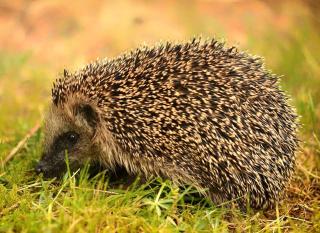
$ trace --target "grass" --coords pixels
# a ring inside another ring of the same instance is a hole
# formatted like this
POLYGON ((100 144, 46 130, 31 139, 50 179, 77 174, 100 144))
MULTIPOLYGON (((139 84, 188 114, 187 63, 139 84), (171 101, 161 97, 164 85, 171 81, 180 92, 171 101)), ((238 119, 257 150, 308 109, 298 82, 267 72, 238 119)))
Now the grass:
MULTIPOLYGON (((155 179, 142 185, 136 182, 126 188, 121 182, 113 185, 106 174, 102 172, 89 179, 88 169, 83 169, 75 175, 65 174, 63 181, 45 180, 31 172, 41 153, 42 133, 40 129, 16 155, 11 161, 0 167, 0 232, 223 232, 227 231, 242 232, 320 232, 320 67, 319 53, 320 49, 320 37, 318 32, 310 23, 288 35, 281 37, 271 31, 258 40, 252 35, 247 49, 266 58, 267 67, 275 73, 283 75, 281 85, 292 97, 292 105, 296 107, 301 119, 302 124, 299 137, 302 141, 300 150, 297 154, 297 166, 295 175, 285 191, 285 198, 272 210, 267 211, 242 213, 234 207, 215 206, 206 200, 200 198, 191 187, 176 187, 170 181, 155 179)), ((0 163, 17 144, 40 119, 49 100, 48 94, 54 72, 49 68, 32 60, 32 53, 0 51, 0 163)))

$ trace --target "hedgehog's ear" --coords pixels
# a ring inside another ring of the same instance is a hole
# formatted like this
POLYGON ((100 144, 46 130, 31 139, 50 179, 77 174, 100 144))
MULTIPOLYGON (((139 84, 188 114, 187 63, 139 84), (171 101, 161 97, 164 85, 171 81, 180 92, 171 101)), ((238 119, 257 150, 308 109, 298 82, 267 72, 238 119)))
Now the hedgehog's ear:
POLYGON ((99 117, 97 112, 93 106, 89 104, 79 104, 75 106, 75 111, 76 115, 86 122, 89 126, 95 128, 97 125, 99 121, 99 117))

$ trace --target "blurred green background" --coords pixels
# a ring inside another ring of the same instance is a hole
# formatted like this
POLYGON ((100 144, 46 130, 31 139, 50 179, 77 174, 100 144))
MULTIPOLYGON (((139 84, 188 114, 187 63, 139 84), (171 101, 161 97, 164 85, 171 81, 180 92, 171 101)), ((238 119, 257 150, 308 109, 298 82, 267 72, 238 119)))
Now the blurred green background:
MULTIPOLYGON (((239 0, 163 1, 87 1, 68 2, 60 0, 40 1, 2 1, 0 3, 0 91, 1 121, 0 130, 2 141, 11 140, 16 129, 23 134, 23 129, 30 127, 35 119, 40 117, 44 107, 48 102, 52 80, 65 68, 73 70, 97 58, 112 57, 143 44, 152 44, 161 41, 181 41, 189 39, 194 36, 213 37, 226 41, 228 45, 235 45, 251 53, 265 57, 267 67, 283 77, 282 84, 296 100, 295 105, 298 106, 312 102, 316 116, 319 116, 319 91, 316 87, 319 83, 319 53, 320 49, 319 36, 319 1, 244 1, 239 0)), ((308 129, 319 127, 318 119, 312 119, 312 125, 307 124, 308 129)))
MULTIPOLYGON (((48 103, 51 83, 64 68, 75 69, 97 58, 112 57, 143 44, 152 44, 156 42, 169 40, 178 41, 189 39, 194 36, 213 37, 224 40, 230 45, 235 45, 251 53, 265 57, 267 67, 283 77, 282 84, 294 98, 297 108, 305 104, 309 105, 312 98, 312 107, 317 117, 308 122, 307 130, 319 128, 319 103, 320 95, 316 85, 319 85, 319 54, 320 48, 319 33, 320 29, 319 16, 319 1, 249 1, 233 0, 169 1, 87 1, 68 2, 60 0, 40 1, 2 1, 0 3, 0 92, 1 120, 0 129, 1 141, 13 140, 14 133, 24 133, 23 129, 30 127, 41 115, 44 106, 48 103)), ((307 115, 308 118, 316 117, 307 115)))
MULTIPOLYGON (((265 58, 266 67, 281 76, 281 86, 292 98, 291 102, 301 116, 301 130, 299 136, 302 142, 297 161, 297 171, 287 191, 286 205, 280 208, 280 214, 302 219, 297 225, 302 224, 305 230, 319 230, 320 210, 320 77, 320 1, 316 0, 301 1, 295 0, 277 1, 273 0, 261 1, 242 0, 156 1, 100 1, 26 0, 0 0, 0 163, 35 124, 42 119, 50 100, 50 91, 53 80, 66 68, 74 70, 97 58, 112 57, 143 44, 153 44, 160 41, 184 41, 196 36, 207 38, 215 38, 226 41, 227 45, 236 45, 242 50, 265 58)), ((33 209, 27 203, 37 200, 37 196, 26 196, 7 187, 7 182, 13 187, 21 187, 34 178, 28 174, 35 162, 39 158, 41 149, 40 134, 22 149, 12 161, 0 168, 0 195, 0 229, 6 231, 23 230, 23 225, 16 227, 14 219, 33 209), (24 208, 12 208, 17 200, 25 201, 24 208)), ((268 220, 261 220, 261 229, 267 228, 268 220)))

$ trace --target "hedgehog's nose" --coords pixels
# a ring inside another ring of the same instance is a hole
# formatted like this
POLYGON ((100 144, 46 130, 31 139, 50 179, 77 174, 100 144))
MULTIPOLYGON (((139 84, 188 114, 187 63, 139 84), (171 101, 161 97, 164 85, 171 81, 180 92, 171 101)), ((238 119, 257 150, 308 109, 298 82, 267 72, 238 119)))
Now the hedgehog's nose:
POLYGON ((43 171, 44 173, 44 167, 42 163, 40 162, 39 162, 35 169, 35 172, 38 174, 42 173, 43 171))

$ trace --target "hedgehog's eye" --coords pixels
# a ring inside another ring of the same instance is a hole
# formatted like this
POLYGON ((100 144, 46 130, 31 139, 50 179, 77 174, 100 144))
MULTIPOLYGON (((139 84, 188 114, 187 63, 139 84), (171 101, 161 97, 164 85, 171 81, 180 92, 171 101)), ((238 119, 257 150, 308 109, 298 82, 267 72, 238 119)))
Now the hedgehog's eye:
POLYGON ((74 145, 75 144, 76 144, 79 138, 79 134, 78 134, 75 132, 71 131, 67 133, 66 136, 66 137, 70 144, 74 145))

